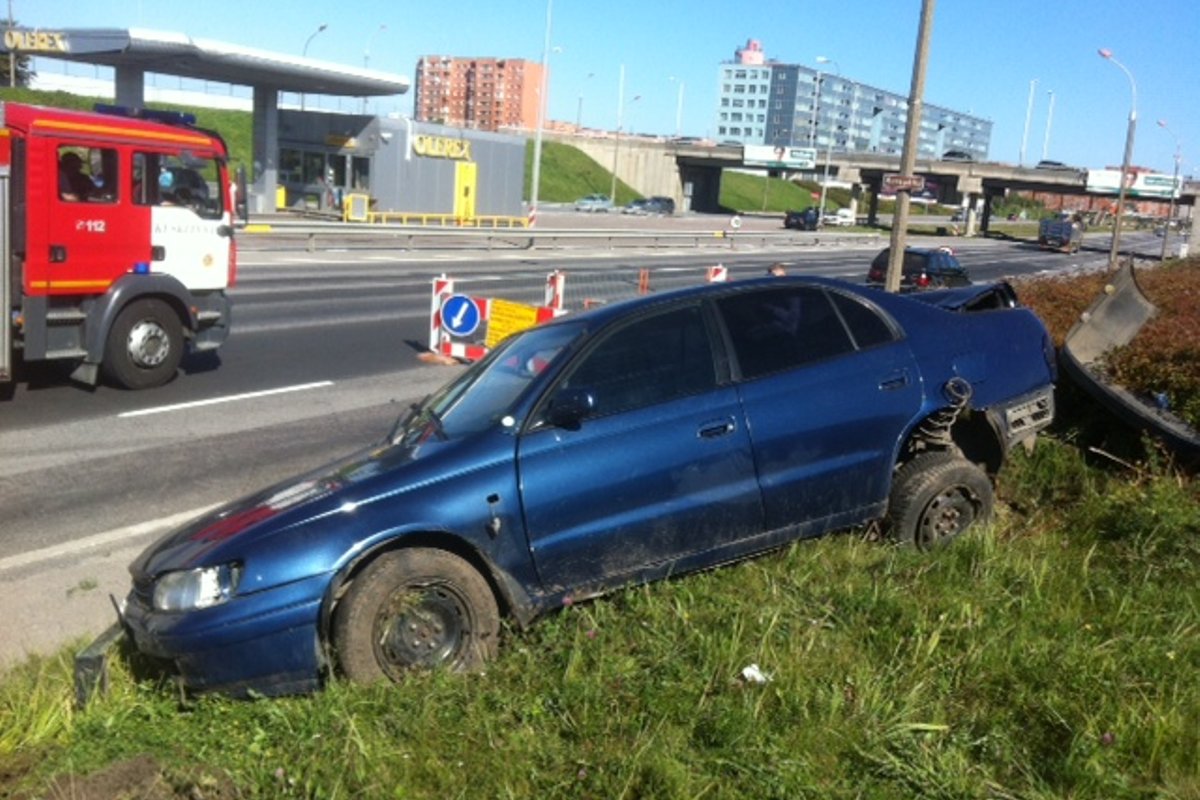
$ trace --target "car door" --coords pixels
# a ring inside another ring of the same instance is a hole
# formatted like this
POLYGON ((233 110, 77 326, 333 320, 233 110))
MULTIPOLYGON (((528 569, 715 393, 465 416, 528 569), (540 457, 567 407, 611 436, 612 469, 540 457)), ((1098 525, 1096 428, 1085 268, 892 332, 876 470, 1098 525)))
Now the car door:
POLYGON ((801 524, 806 535, 860 522, 883 511, 896 444, 920 406, 922 392, 915 360, 895 325, 876 307, 857 295, 810 286, 792 284, 727 296, 717 302, 737 360, 735 370, 750 432, 764 502, 764 526, 770 530, 801 524))
POLYGON ((720 383, 712 345, 714 325, 699 303, 658 311, 610 328, 567 369, 542 411, 567 394, 590 398, 592 409, 575 425, 566 427, 537 424, 520 437, 518 470, 529 541, 536 566, 545 585, 559 589, 617 582, 620 576, 733 543, 762 531, 762 510, 749 438, 735 387, 720 383))

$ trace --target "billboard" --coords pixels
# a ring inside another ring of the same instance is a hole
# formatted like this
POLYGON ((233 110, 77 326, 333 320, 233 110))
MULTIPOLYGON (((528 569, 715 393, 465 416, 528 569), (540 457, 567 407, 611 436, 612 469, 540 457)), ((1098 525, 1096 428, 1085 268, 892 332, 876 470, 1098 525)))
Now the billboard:
POLYGON ((755 166, 779 169, 812 169, 816 167, 816 161, 817 153, 815 148, 782 146, 758 145, 748 145, 743 146, 743 161, 746 166, 755 166))
MULTIPOLYGON (((1144 172, 1135 172, 1131 171, 1127 174, 1126 189, 1126 196, 1144 198, 1179 199, 1183 183, 1182 177, 1177 179, 1165 174, 1144 172)), ((1114 194, 1119 193, 1121 170, 1104 169, 1106 170, 1088 170, 1086 188, 1089 193, 1114 194)))

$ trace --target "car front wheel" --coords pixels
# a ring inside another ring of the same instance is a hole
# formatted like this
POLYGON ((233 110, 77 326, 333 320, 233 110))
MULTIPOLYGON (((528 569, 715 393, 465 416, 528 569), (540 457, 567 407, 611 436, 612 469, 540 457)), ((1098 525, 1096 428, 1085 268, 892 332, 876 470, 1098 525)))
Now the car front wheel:
POLYGON ((920 454, 899 469, 894 478, 887 516, 891 538, 924 550, 936 547, 958 536, 976 523, 988 520, 992 515, 994 496, 991 481, 983 470, 964 458, 948 452, 939 451, 920 454))
POLYGON ((414 548, 382 554, 356 578, 336 608, 333 623, 333 641, 341 671, 351 680, 369 684, 385 678, 396 682, 409 670, 443 668, 459 671, 471 671, 479 668, 498 651, 499 611, 494 594, 485 578, 467 561, 442 549, 414 548))

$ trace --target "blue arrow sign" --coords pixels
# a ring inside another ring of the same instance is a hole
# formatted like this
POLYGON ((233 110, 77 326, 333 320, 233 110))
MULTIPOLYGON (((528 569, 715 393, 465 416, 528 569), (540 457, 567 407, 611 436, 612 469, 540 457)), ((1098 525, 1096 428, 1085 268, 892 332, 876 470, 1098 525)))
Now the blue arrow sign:
POLYGON ((481 321, 481 315, 478 307, 472 299, 464 295, 455 295, 448 297, 443 303, 441 309, 442 326, 455 336, 469 336, 477 330, 481 321))

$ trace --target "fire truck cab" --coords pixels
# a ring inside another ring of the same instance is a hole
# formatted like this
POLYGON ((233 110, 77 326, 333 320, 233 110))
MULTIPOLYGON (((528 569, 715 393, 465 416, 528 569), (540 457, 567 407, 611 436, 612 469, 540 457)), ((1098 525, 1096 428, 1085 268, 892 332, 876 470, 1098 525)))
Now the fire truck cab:
POLYGON ((160 386, 174 376, 186 346, 197 351, 217 349, 226 339, 230 329, 230 302, 225 292, 235 281, 234 192, 230 182, 225 144, 218 134, 197 128, 186 114, 109 108, 89 113, 5 103, 0 104, 0 305, 7 317, 0 332, 0 381, 10 380, 16 354, 28 362, 66 358, 78 362, 72 378, 94 386, 101 375, 117 386, 132 389, 160 386))

